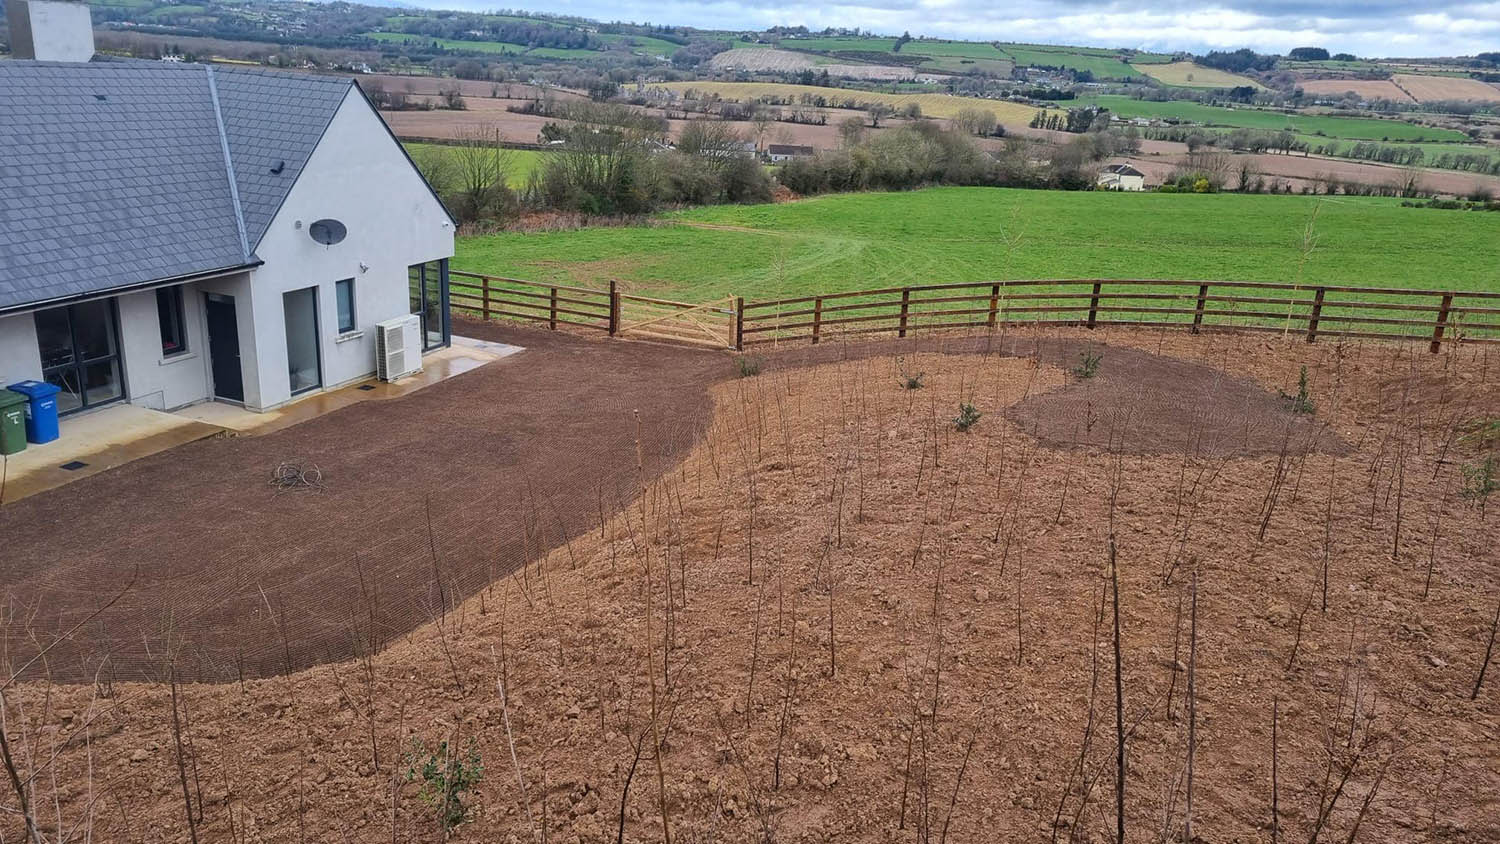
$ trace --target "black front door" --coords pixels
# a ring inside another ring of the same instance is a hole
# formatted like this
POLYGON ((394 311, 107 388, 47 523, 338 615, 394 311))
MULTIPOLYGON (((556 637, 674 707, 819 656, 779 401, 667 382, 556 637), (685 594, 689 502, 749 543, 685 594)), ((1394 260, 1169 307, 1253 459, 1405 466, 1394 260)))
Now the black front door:
POLYGON ((244 401, 236 311, 233 297, 208 293, 205 300, 206 317, 215 397, 240 402, 244 401))

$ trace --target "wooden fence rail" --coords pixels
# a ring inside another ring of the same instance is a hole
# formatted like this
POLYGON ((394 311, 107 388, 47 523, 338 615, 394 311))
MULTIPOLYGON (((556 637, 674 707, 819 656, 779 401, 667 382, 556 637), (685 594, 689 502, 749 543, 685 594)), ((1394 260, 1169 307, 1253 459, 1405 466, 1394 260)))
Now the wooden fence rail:
POLYGON ((1109 325, 1142 326, 1178 325, 1195 334, 1207 330, 1271 331, 1303 335, 1308 343, 1322 337, 1426 340, 1435 354, 1444 342, 1500 343, 1500 293, 1491 293, 1256 282, 1111 279, 1107 280, 1037 280, 966 282, 876 289, 744 303, 739 318, 738 349, 768 343, 820 342, 833 335, 890 333, 902 338, 912 331, 1019 324, 1095 327, 1109 325))
POLYGON ((606 290, 564 285, 552 285, 517 279, 450 270, 449 291, 450 305, 457 309, 470 312, 485 320, 501 317, 547 323, 548 327, 555 330, 559 324, 564 324, 616 333, 618 322, 618 299, 614 283, 606 290))
POLYGON ((1500 343, 1500 293, 1227 281, 1175 281, 1123 279, 981 281, 884 288, 752 302, 739 297, 692 304, 623 293, 612 280, 607 289, 542 283, 454 270, 450 272, 450 299, 454 307, 487 319, 502 317, 543 323, 555 330, 559 324, 712 347, 741 349, 768 343, 817 343, 834 336, 888 333, 902 338, 915 331, 1007 325, 1110 326, 1179 326, 1193 333, 1211 330, 1268 331, 1302 335, 1309 344, 1321 337, 1425 340, 1434 354, 1446 343, 1500 343))

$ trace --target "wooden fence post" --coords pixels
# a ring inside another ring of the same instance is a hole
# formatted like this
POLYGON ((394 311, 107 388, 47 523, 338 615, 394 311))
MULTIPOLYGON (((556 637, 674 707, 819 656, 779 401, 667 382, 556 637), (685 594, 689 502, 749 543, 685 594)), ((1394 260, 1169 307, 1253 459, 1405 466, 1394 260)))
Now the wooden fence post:
POLYGON ((611 279, 609 283, 609 303, 608 334, 613 337, 618 331, 620 312, 620 302, 616 280, 611 279))
POLYGON ((902 292, 901 305, 899 320, 898 337, 904 338, 907 332, 910 296, 910 288, 903 288, 902 292))
POLYGON ((1449 318, 1453 295, 1449 293, 1442 296, 1440 307, 1430 346, 1430 352, 1437 355, 1440 351, 1444 334, 1449 318))
POLYGON ((1101 291, 1102 284, 1096 281, 1093 285, 1087 320, 1087 326, 1090 330, 1096 327, 1097 317, 1097 313, 1101 291))
POLYGON ((1191 330, 1192 334, 1199 334, 1203 320, 1206 307, 1209 285, 1205 283, 1199 285, 1199 287, 1191 330))
POLYGON ((987 318, 987 328, 992 329, 995 327, 997 319, 998 303, 1000 288, 999 284, 992 285, 987 318))
POLYGON ((745 301, 743 297, 736 298, 735 313, 735 327, 734 348, 738 351, 743 351, 743 337, 744 329, 743 325, 744 319, 743 314, 745 301))
POLYGON ((482 310, 482 319, 488 322, 491 318, 491 289, 489 276, 481 276, 482 310))
POLYGON ((549 329, 553 330, 557 330, 558 296, 558 291, 556 286, 550 288, 549 307, 549 329))
POLYGON ((814 302, 812 333, 811 341, 813 345, 818 345, 820 338, 820 330, 822 318, 822 297, 817 297, 814 302))
POLYGON ((1312 310, 1309 317, 1309 324, 1306 338, 1306 342, 1310 344, 1315 342, 1326 292, 1325 288, 1320 287, 1315 290, 1315 297, 1312 310))

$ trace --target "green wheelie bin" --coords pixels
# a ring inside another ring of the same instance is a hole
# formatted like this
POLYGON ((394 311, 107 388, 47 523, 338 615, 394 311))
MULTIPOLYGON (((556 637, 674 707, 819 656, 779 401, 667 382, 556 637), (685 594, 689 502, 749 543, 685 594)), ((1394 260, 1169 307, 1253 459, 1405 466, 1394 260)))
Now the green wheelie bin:
POLYGON ((0 389, 0 455, 11 455, 26 449, 25 420, 25 408, 29 400, 26 395, 6 389, 0 389))

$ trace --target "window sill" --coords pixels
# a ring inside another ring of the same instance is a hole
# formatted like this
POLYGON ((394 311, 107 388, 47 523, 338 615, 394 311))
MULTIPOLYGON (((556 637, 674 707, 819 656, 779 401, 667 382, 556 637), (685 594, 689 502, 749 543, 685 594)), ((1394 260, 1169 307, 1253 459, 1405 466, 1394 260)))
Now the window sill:
POLYGON ((338 334, 335 339, 335 344, 340 344, 362 338, 365 332, 361 330, 355 330, 338 334))
POLYGON ((159 366, 165 366, 185 361, 197 359, 198 355, 190 351, 186 351, 163 357, 159 361, 159 366))

